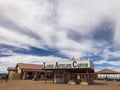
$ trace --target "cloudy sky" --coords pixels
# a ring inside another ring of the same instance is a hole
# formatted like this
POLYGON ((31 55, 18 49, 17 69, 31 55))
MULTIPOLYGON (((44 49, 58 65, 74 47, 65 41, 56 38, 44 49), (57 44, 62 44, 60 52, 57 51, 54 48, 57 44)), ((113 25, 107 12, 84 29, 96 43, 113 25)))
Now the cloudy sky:
POLYGON ((95 69, 96 71, 104 68, 108 68, 120 71, 120 14, 120 0, 0 0, 0 72, 6 72, 7 67, 14 66, 18 63, 32 63, 39 64, 44 61, 49 62, 60 60, 69 60, 73 57, 78 60, 82 58, 86 58, 86 57, 91 59, 95 65, 95 69))

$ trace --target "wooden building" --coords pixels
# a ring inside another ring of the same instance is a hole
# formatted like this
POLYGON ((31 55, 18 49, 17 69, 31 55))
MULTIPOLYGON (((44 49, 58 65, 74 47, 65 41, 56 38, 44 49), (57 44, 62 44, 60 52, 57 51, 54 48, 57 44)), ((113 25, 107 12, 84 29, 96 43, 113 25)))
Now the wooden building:
MULTIPOLYGON (((45 77, 45 72, 43 69, 42 71, 43 65, 32 64, 18 63, 15 68, 11 67, 13 68, 8 67, 7 71, 8 69, 9 79, 13 79, 15 75, 16 76, 20 76, 17 78, 21 79, 25 79, 23 80, 28 79, 36 79, 34 78, 40 79, 44 79, 45 77)), ((52 72, 48 71, 48 73, 52 74, 52 72)))
POLYGON ((18 63, 16 66, 17 70, 18 71, 16 72, 21 74, 21 77, 19 78, 24 79, 33 79, 35 76, 40 77, 41 74, 44 74, 44 71, 42 69, 43 65, 30 64, 18 63))
MULTIPOLYGON (((48 70, 52 70, 53 72, 53 83, 61 83, 76 84, 90 84, 92 81, 92 75, 94 72, 94 67, 93 63, 89 60, 74 60, 70 61, 66 61, 52 62, 44 62, 43 71, 44 69, 47 73, 48 70)), ((47 80, 45 78, 45 84, 47 80)), ((47 75, 47 74, 48 73, 44 74, 47 75)))

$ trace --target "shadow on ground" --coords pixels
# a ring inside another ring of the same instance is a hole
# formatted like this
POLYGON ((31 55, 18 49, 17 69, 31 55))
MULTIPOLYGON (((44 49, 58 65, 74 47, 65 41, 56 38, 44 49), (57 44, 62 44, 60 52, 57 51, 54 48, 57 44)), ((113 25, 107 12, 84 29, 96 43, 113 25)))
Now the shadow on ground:
POLYGON ((100 83, 96 82, 91 84, 89 85, 107 85, 107 83, 100 83))

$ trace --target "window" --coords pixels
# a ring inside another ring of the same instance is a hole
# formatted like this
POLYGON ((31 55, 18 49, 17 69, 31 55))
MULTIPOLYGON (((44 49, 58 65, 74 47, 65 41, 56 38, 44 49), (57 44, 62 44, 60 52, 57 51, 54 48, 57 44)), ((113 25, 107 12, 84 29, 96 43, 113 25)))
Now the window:
POLYGON ((57 71, 56 74, 56 78, 62 78, 63 76, 63 72, 61 71, 57 71))

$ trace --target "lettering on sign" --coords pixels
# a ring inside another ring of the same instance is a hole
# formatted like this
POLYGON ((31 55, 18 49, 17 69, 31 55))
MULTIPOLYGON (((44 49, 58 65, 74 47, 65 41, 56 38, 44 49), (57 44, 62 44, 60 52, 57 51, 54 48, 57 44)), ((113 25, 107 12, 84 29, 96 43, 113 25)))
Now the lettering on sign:
POLYGON ((53 69, 66 68, 88 68, 88 66, 89 68, 88 63, 79 63, 81 62, 77 63, 77 61, 73 61, 71 64, 71 62, 66 64, 60 63, 57 62, 52 64, 48 64, 44 63, 44 69, 53 69))
POLYGON ((77 62, 75 61, 73 61, 73 67, 75 68, 77 66, 77 62))

